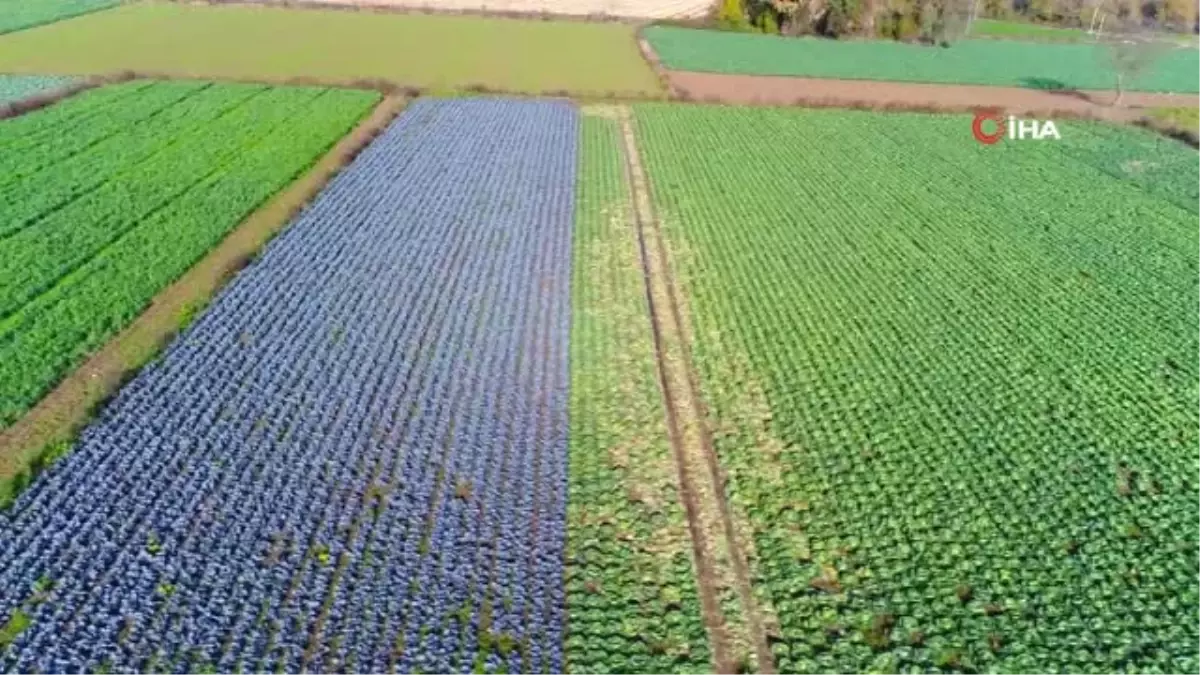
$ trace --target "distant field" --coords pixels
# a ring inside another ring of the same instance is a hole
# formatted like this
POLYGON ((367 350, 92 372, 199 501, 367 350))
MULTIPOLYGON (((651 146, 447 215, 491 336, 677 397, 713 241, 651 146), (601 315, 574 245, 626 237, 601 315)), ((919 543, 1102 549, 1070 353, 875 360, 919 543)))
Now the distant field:
POLYGON ((1019 21, 1010 21, 991 19, 978 19, 971 24, 971 35, 976 36, 1006 37, 1058 41, 1076 41, 1091 38, 1084 29, 1049 26, 1019 21))
MULTIPOLYGON (((1106 65, 1107 56, 1100 45, 981 39, 960 41, 945 49, 887 41, 839 41, 810 38, 790 38, 654 26, 644 32, 665 66, 672 69, 709 72, 956 84, 971 84, 1049 89, 1112 89, 1114 78, 1106 65)), ((1179 47, 1164 54, 1149 72, 1133 81, 1129 89, 1156 92, 1194 93, 1200 91, 1200 50, 1179 47)))
POLYGON ((1094 124, 1064 124, 1062 142, 979 145, 968 137, 969 116, 900 114, 647 104, 635 107, 645 165, 691 309, 695 353, 733 508, 745 515, 757 563, 756 591, 780 622, 772 647, 779 672, 1195 672, 1197 631, 1197 310, 1196 152, 1148 132, 1094 124))
POLYGON ((58 76, 36 76, 0 75, 0 104, 8 103, 21 100, 33 95, 67 86, 75 82, 77 78, 58 76))
POLYGON ((306 168, 361 117, 379 97, 372 92, 250 85, 212 85, 200 82, 150 84, 135 82, 92 90, 45 109, 0 123, 0 278, 6 282, 0 287, 0 429, 13 422, 78 362, 136 316, 157 291, 180 275, 253 209, 306 168))
POLYGON ((372 78, 442 90, 465 88, 474 85, 532 93, 561 90, 579 93, 654 93, 660 89, 656 78, 636 49, 633 28, 629 25, 448 16, 361 13, 333 10, 292 10, 238 6, 130 5, 118 9, 0 38, 0 72, 83 74, 131 70, 188 77, 275 80, 302 77, 338 82, 372 78))
POLYGON ((121 0, 0 0, 0 34, 48 23, 118 5, 121 0))

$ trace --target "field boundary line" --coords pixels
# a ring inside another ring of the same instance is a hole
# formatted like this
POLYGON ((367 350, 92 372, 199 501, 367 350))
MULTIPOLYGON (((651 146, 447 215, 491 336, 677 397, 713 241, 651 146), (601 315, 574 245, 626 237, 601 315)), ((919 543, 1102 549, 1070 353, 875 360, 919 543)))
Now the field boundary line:
POLYGON ((409 99, 404 96, 387 96, 298 178, 260 205, 182 276, 159 291, 139 316, 66 376, 15 424, 0 431, 0 505, 7 503, 26 482, 91 420, 96 410, 166 346, 206 304, 308 203, 403 110, 409 99))
POLYGON ((635 32, 634 38, 640 54, 655 74, 669 99, 678 99, 681 95, 670 78, 670 74, 665 67, 653 46, 644 35, 644 26, 639 26, 635 32))
POLYGON ((751 588, 745 553, 739 541, 724 490, 724 482, 707 423, 707 415, 693 366, 686 332, 664 238, 654 210, 637 144, 629 106, 620 106, 618 114, 623 140, 625 166, 653 336, 659 383, 695 557, 696 575, 706 624, 712 644, 714 664, 720 672, 739 672, 752 656, 758 672, 774 672, 774 663, 751 588), (739 611, 733 626, 720 603, 722 590, 733 591, 739 611))

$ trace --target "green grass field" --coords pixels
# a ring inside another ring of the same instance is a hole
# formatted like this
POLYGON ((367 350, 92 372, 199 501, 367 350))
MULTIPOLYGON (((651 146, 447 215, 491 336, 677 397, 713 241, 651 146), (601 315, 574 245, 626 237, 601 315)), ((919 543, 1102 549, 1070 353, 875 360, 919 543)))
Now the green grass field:
POLYGON ((1194 150, 1146 132, 1092 124, 1064 123, 1062 142, 1008 142, 987 148, 970 139, 969 116, 645 104, 635 107, 643 158, 693 316, 693 344, 733 507, 747 516, 754 545, 757 590, 781 622, 773 647, 779 672, 1194 672, 1197 668, 1197 481, 1198 413, 1197 164, 1194 150))
POLYGON ((134 82, 89 91, 42 110, 0 122, 0 277, 6 282, 0 286, 0 429, 15 421, 69 370, 137 316, 160 289, 175 280, 259 205, 306 169, 381 97, 373 92, 236 84, 134 82))
POLYGON ((1086 31, 1078 28, 1068 28, 1036 24, 1028 22, 993 19, 978 19, 972 23, 971 32, 972 36, 1058 41, 1078 41, 1092 38, 1086 31))
POLYGON ((660 91, 658 81, 637 50, 631 25, 467 17, 241 7, 237 6, 132 5, 2 37, 0 41, 0 72, 29 73, 90 74, 130 70, 184 77, 278 80, 301 77, 331 82, 377 79, 441 90, 460 89, 475 85, 529 93, 548 92, 650 94, 660 91))
MULTIPOLYGON (((1035 88, 1112 90, 1114 83, 1104 47, 1098 45, 985 39, 957 41, 949 49, 887 41, 839 41, 811 38, 793 38, 652 26, 644 32, 666 67, 677 70, 829 78, 1007 86, 1035 88)), ((1132 81, 1131 90, 1185 93, 1200 92, 1200 50, 1181 47, 1165 52, 1148 73, 1132 81)))

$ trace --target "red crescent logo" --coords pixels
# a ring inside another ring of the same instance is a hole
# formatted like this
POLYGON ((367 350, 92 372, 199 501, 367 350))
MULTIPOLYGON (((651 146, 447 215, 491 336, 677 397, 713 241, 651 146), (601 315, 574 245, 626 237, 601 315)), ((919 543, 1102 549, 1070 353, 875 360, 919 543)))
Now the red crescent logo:
POLYGON ((998 111, 994 110, 977 111, 972 123, 972 132, 976 140, 985 145, 991 145, 997 143, 1004 135, 1006 131, 1005 117, 998 111), (983 123, 989 120, 994 122, 996 126, 996 130, 992 133, 986 133, 983 129, 983 123))

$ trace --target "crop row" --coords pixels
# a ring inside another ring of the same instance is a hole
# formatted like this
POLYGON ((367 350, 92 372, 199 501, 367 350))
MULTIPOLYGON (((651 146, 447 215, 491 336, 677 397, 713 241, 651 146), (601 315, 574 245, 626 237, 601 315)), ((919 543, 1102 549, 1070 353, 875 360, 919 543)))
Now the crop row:
POLYGON ((1197 462, 1197 236, 1193 214, 1144 186, 1080 160, 1073 144, 1090 142, 1067 127, 1062 147, 1030 143, 982 147, 969 138, 969 117, 646 105, 637 108, 639 134, 655 197, 693 310, 695 352, 733 507, 746 514, 755 546, 756 587, 781 622, 773 647, 779 671, 948 670, 1196 670, 1197 462))
POLYGON ((0 105, 22 100, 36 94, 40 94, 71 85, 75 82, 76 78, 57 76, 14 75, 0 75, 0 105))
POLYGON ((585 111, 582 123, 574 239, 573 318, 571 341, 571 405, 569 493, 566 582, 569 615, 566 660, 570 673, 708 672, 711 662, 692 570, 690 537, 678 488, 655 369, 655 354, 624 166, 618 121, 600 111, 585 111))
POLYGON ((0 182, 0 275, 7 280, 0 293, 0 424, 11 423, 83 357, 135 317, 155 294, 189 267, 253 209, 307 166, 366 111, 379 96, 370 93, 298 88, 168 83, 95 90, 105 104, 96 108, 92 91, 42 111, 0 124, 0 142, 8 168, 0 182), (26 147, 23 134, 39 135, 39 118, 57 135, 36 147, 26 147))
MULTIPOLYGON (((571 247, 577 117, 567 104, 496 100, 443 102, 420 100, 360 155, 163 356, 122 390, 69 453, 0 517, 0 616, 19 616, 24 627, 1 657, 4 670, 357 670, 362 672, 562 669, 571 247)), ((291 127, 288 139, 300 143, 305 125, 291 127)))
POLYGON ((1075 123, 1070 126, 1072 138, 1066 143, 1054 144, 1045 149, 1059 151, 1107 174, 1133 183, 1150 193, 1194 213, 1200 208, 1200 172, 1194 152, 1184 145, 1153 131, 1130 127, 1122 128, 1100 123, 1075 123))
POLYGON ((40 110, 35 114, 29 114, 5 120, 0 138, 0 145, 5 151, 2 156, 6 177, 21 166, 20 157, 12 153, 34 151, 49 143, 65 142, 67 138, 79 133, 91 133, 92 126, 103 121, 104 116, 121 114, 120 104, 124 100, 132 100, 143 90, 155 84, 148 81, 134 81, 89 90, 65 102, 40 110))

